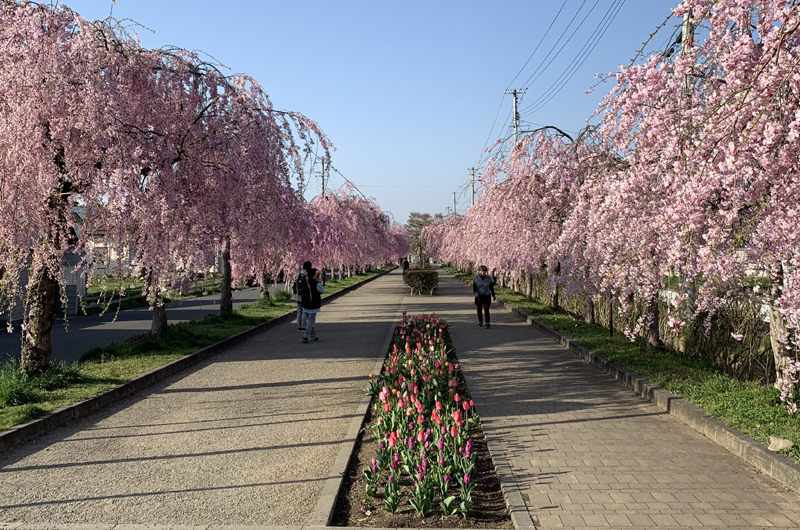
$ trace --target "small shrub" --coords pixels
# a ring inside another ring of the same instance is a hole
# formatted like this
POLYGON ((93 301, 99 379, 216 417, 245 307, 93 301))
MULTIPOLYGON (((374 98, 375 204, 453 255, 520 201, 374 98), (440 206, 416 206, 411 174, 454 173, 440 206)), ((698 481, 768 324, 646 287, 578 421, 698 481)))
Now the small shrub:
POLYGON ((291 301, 291 293, 285 290, 278 290, 272 298, 272 300, 277 303, 286 302, 291 301))
POLYGON ((111 358, 112 356, 106 354, 105 348, 97 346, 89 349, 80 356, 78 362, 105 362, 111 358))
POLYGON ((65 388, 82 380, 80 373, 77 367, 66 363, 62 362, 50 363, 44 372, 33 377, 29 378, 30 384, 36 388, 46 391, 50 391, 65 388))
POLYGON ((30 384, 28 376, 21 370, 18 362, 14 361, 6 361, 0 368, 0 404, 7 406, 15 406, 29 403, 35 399, 34 390, 30 384))
POLYGON ((434 290, 438 287, 438 271, 427 269, 411 269, 404 272, 403 277, 404 283, 412 289, 412 291, 416 291, 420 294, 433 294, 434 290))
POLYGON ((80 381, 81 377, 77 368, 71 365, 62 362, 49 364, 46 370, 40 374, 30 375, 24 372, 17 361, 9 361, 0 366, 0 403, 9 406, 16 406, 38 401, 37 391, 50 391, 68 387, 70 385, 80 381))

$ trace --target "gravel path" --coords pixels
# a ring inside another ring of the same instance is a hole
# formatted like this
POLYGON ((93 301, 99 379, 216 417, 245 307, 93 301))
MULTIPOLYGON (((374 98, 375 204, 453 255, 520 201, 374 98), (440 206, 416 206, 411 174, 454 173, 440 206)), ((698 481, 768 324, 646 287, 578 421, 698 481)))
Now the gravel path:
POLYGON ((277 326, 224 353, 96 415, 61 428, 27 446, 0 454, 0 521, 7 523, 201 525, 302 525, 309 520, 366 386, 368 373, 383 354, 381 348, 399 313, 405 291, 399 272, 394 271, 326 305, 317 321, 318 343, 302 344, 292 322, 277 326))

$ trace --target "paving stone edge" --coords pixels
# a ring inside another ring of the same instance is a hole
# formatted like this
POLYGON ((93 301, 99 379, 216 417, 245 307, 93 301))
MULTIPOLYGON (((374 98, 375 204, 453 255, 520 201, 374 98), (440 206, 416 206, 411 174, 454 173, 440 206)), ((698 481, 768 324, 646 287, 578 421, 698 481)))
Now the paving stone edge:
POLYGON ((729 426, 720 420, 709 416, 704 410, 672 393, 655 385, 647 379, 628 369, 610 362, 573 339, 500 298, 497 299, 507 309, 543 334, 551 338, 577 355, 620 382, 642 398, 648 400, 661 409, 670 414, 778 482, 787 488, 800 493, 800 466, 788 457, 768 450, 762 443, 729 426))
MULTIPOLYGON (((133 530, 321 530, 327 527, 318 525, 290 526, 252 526, 230 525, 170 525, 148 524, 61 524, 31 523, 27 524, 15 523, 0 523, 0 530, 133 530)), ((364 530, 364 527, 344 526, 336 526, 340 530, 364 530)), ((401 530, 392 528, 372 528, 369 530, 401 530)), ((452 528, 439 528, 436 530, 469 530, 462 528, 458 529, 452 528)), ((769 530, 784 530, 780 528, 772 528, 769 530)))
MULTIPOLYGON (((486 436, 488 428, 482 424, 487 445, 495 467, 512 523, 517 530, 530 529, 536 529, 527 507, 521 495, 520 490, 504 452, 498 440, 492 436, 486 436)), ((470 393, 470 397, 474 402, 476 411, 480 417, 487 416, 486 409, 482 397, 478 391, 478 387, 469 369, 469 361, 459 358, 459 362, 470 393)))
MULTIPOLYGON (((0 530, 133 530, 321 530, 326 527, 317 525, 291 526, 252 526, 230 525, 181 525, 133 524, 42 524, 0 523, 0 530)), ((364 530, 365 527, 343 526, 336 526, 340 530, 364 530)), ((372 528, 369 530, 401 530, 393 528, 372 528)), ((469 530, 462 528, 458 529, 452 528, 439 528, 436 530, 469 530)), ((785 530, 781 528, 770 528, 770 530, 785 530)), ((740 530, 735 528, 730 530, 740 530)))
MULTIPOLYGON (((294 319, 297 311, 293 310, 208 346, 200 349, 179 359, 149 370, 118 386, 105 391, 91 398, 55 409, 42 417, 16 426, 0 432, 0 452, 30 441, 72 421, 87 416, 142 390, 161 380, 173 375, 247 339, 256 334, 280 324, 294 319)), ((358 283, 347 287, 323 299, 323 304, 342 296, 394 270, 394 268, 358 283)), ((4 526, 0 525, 0 529, 9 528, 4 526)))
MULTIPOLYGON (((344 476, 354 455, 356 443, 360 432, 364 425, 371 400, 371 396, 364 396, 360 403, 346 435, 341 443, 339 453, 331 468, 316 507, 314 514, 308 524, 313 527, 324 527, 330 525, 333 517, 337 499, 342 487, 344 476)), ((390 326, 384 343, 371 373, 380 373, 386 360, 393 336, 394 329, 401 319, 405 304, 402 304, 390 326)))

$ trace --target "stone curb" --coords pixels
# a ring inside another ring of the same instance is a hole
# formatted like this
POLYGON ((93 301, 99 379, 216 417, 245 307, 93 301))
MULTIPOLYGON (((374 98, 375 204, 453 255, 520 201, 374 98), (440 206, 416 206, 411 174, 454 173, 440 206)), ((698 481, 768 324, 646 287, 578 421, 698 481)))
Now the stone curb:
MULTIPOLYGON (((523 499, 517 482, 512 472, 511 467, 499 442, 492 436, 486 435, 489 428, 484 423, 483 427, 486 442, 494 464, 512 523, 517 530, 535 530, 536 526, 523 499)), ((486 416, 486 409, 482 397, 479 392, 477 383, 469 371, 469 362, 458 358, 469 390, 471 398, 475 403, 476 411, 480 417, 486 416)), ((462 280, 467 285, 468 281, 462 280)))
MULTIPOLYGON (((328 527, 310 525, 300 526, 262 526, 218 525, 168 525, 146 524, 34 524, 0 523, 0 530, 141 530, 322 530, 328 527)), ((371 530, 401 530, 395 528, 348 527, 335 527, 342 530, 363 530, 367 528, 371 530)), ((581 530, 609 530, 609 527, 581 527, 581 530)), ((728 530, 753 530, 752 526, 746 527, 724 527, 728 530)), ((687 527, 672 527, 662 526, 660 530, 685 530, 687 527)), ((771 530, 796 530, 796 527, 767 527, 771 530)), ((448 529, 444 528, 436 530, 470 530, 468 529, 448 529)), ((562 530, 569 530, 563 527, 562 530)))
MULTIPOLYGON (((85 400, 58 408, 40 418, 12 427, 0 433, 0 452, 29 441, 69 422, 87 416, 123 399, 166 378, 244 341, 257 334, 280 324, 294 319, 297 311, 293 310, 201 349, 176 360, 147 371, 120 385, 85 400)), ((394 270, 397 266, 393 269, 338 291, 323 299, 323 304, 339 297, 394 270)), ((0 529, 6 528, 0 525, 0 529)))
MULTIPOLYGON (((360 432, 364 425, 372 398, 368 396, 364 396, 361 401, 344 439, 341 443, 339 454, 333 464, 316 507, 314 514, 308 525, 316 528, 329 526, 333 517, 337 499, 342 487, 344 476, 354 455, 356 443, 360 432)), ((400 315, 395 318, 390 327, 379 357, 371 373, 380 374, 387 356, 392 341, 394 329, 400 320, 405 305, 401 304, 400 315)))
MULTIPOLYGON (((235 525, 169 525, 145 524, 43 524, 0 523, 0 530, 131 530, 321 530, 328 527, 316 525, 292 526, 257 526, 235 525)), ((364 530, 364 527, 335 527, 342 530, 364 530)), ((401 530, 392 528, 381 529, 376 527, 369 530, 401 530)), ((463 528, 459 529, 436 529, 439 530, 470 530, 463 528)), ((770 530, 783 530, 778 528, 770 530)))

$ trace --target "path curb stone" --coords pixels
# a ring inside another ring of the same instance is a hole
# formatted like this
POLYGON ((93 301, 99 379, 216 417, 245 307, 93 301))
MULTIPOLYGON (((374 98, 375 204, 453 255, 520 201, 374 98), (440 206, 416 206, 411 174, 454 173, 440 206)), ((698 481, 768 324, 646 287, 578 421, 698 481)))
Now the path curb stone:
MULTIPOLYGON (((360 403, 346 435, 342 442, 339 453, 331 468, 328 478, 325 483, 314 514, 308 525, 314 527, 324 527, 330 525, 333 517, 337 499, 344 481, 344 476, 353 457, 358 436, 364 425, 372 398, 371 396, 365 396, 360 403)), ((400 307, 399 314, 391 324, 380 354, 371 373, 377 374, 381 372, 391 344, 395 327, 399 324, 404 306, 400 307)))
MULTIPOLYGON (((142 524, 34 524, 0 523, 0 530, 129 530, 321 530, 327 527, 314 525, 294 526, 250 526, 228 525, 199 525, 186 526, 142 524)), ((364 530, 364 527, 338 526, 337 530, 364 530)), ((464 528, 456 529, 441 528, 437 530, 465 530, 464 528)), ((369 530, 395 530, 386 528, 373 528, 369 530)))
POLYGON ((639 396, 647 400, 751 465, 789 489, 800 493, 800 466, 786 456, 768 451, 766 446, 754 439, 730 427, 720 420, 709 416, 704 410, 672 393, 655 385, 645 378, 628 369, 610 362, 573 339, 507 302, 501 298, 497 299, 505 308, 540 332, 567 348, 577 355, 623 384, 639 396))
MULTIPOLYGON (((494 437, 484 436, 505 498, 511 520, 516 530, 534 530, 535 526, 520 491, 508 461, 498 441, 494 437)), ((478 391, 478 386, 468 369, 470 363, 463 361, 459 357, 459 362, 470 393, 470 397, 474 402, 476 411, 481 418, 487 416, 485 406, 482 398, 478 391)), ((484 433, 488 430, 484 424, 484 433)))
MULTIPOLYGON (((58 408, 40 418, 12 427, 0 433, 0 452, 34 439, 56 428, 94 413, 135 393, 246 340, 254 335, 295 318, 297 310, 293 310, 194 352, 176 360, 147 371, 120 385, 85 400, 58 408)), ((323 299, 324 304, 356 289, 395 269, 391 269, 383 273, 342 289, 323 299)), ((0 525, 0 529, 6 528, 0 525)))

